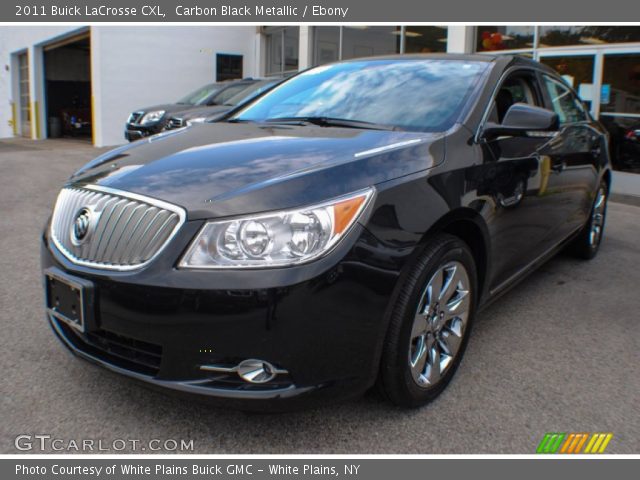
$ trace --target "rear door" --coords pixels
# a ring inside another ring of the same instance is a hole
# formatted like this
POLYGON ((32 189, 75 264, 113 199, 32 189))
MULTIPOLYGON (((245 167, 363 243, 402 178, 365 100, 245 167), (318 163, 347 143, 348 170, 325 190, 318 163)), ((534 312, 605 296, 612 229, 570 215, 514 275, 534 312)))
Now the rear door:
POLYGON ((586 109, 571 88, 558 77, 542 73, 542 83, 544 87, 546 107, 558 114, 560 125, 559 131, 541 153, 550 157, 552 161, 546 184, 545 194, 555 197, 558 224, 545 243, 549 246, 559 242, 585 224, 591 207, 592 197, 597 185, 599 164, 601 157, 606 151, 605 144, 606 140, 598 129, 594 127, 593 122, 586 109))

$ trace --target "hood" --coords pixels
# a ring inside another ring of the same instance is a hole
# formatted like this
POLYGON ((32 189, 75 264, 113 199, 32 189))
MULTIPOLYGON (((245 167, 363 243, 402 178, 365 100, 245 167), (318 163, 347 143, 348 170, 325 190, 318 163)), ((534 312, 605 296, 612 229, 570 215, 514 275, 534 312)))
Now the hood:
POLYGON ((185 207, 190 219, 219 217, 294 207, 318 202, 430 168, 442 161, 444 156, 443 134, 280 125, 216 123, 207 123, 167 132, 118 148, 95 159, 72 176, 69 183, 79 186, 94 184, 148 196, 185 207))

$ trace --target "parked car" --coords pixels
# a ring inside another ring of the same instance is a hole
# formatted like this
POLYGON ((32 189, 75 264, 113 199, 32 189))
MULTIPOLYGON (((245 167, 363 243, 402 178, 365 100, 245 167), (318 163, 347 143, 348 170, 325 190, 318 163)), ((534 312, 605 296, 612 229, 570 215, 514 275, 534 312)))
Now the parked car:
POLYGON ((238 93, 257 82, 257 80, 250 78, 236 80, 214 83, 203 86, 174 103, 164 104, 138 109, 130 114, 125 125, 125 139, 132 141, 158 133, 165 129, 168 117, 177 112, 184 112, 189 110, 222 105, 238 93))
POLYGON ((193 123, 201 123, 214 121, 235 108, 239 107, 253 99, 283 80, 278 78, 276 79, 265 79, 257 81, 239 92, 221 105, 209 106, 205 106, 201 108, 195 108, 180 112, 174 113, 167 121, 165 125, 165 130, 169 130, 183 127, 193 123))
POLYGON ((567 248, 584 259, 595 257, 602 240, 611 177, 605 131, 590 115, 573 90, 550 68, 518 56, 412 55, 350 60, 310 69, 287 80, 223 120, 171 131, 116 149, 95 159, 75 173, 61 191, 41 243, 47 319, 59 339, 76 355, 127 376, 169 389, 206 395, 242 409, 281 409, 360 394, 375 385, 394 403, 414 408, 433 400, 447 386, 461 362, 477 312, 561 249, 567 248))

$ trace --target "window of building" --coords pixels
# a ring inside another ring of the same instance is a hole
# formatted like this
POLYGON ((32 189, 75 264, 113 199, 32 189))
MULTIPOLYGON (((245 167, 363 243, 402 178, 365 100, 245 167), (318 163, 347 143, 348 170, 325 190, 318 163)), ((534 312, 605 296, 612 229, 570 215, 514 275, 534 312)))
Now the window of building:
POLYGON ((448 31, 446 26, 386 26, 382 27, 360 26, 346 26, 342 27, 326 26, 318 26, 313 29, 313 65, 320 65, 340 60, 379 55, 402 53, 420 53, 445 52, 447 48, 447 37, 448 31))
POLYGON ((447 47, 447 37, 448 31, 446 26, 406 26, 404 29, 404 53, 422 53, 445 52, 447 47))
POLYGON ((539 48, 563 46, 592 45, 599 45, 613 43, 640 42, 640 29, 636 26, 539 26, 539 48))
POLYGON ((341 27, 333 26, 319 26, 314 28, 314 65, 320 65, 340 60, 340 45, 341 27))
POLYGON ((640 42, 640 28, 635 26, 519 26, 503 25, 499 26, 483 26, 476 27, 475 50, 479 52, 486 52, 516 50, 523 51, 539 48, 570 46, 595 46, 618 43, 640 42))
POLYGON ((298 67, 299 41, 299 27, 295 26, 289 26, 285 27, 263 27, 263 31, 266 41, 266 75, 281 75, 290 72, 296 71, 298 67))
POLYGON ((640 174, 640 53, 626 54, 611 53, 603 55, 603 77, 600 95, 600 120, 610 133, 610 151, 614 169, 640 174))
POLYGON ((601 113, 608 112, 640 114, 640 53, 633 54, 604 54, 603 77, 600 99, 600 109, 601 113))
POLYGON ((535 27, 531 26, 518 26, 504 25, 502 26, 481 26, 477 27, 476 45, 476 51, 481 52, 487 52, 504 50, 523 49, 532 49, 534 46, 534 39, 535 27))
POLYGON ((243 55, 227 54, 216 54, 216 81, 222 81, 243 78, 243 55))
POLYGON ((401 28, 398 26, 383 26, 379 27, 359 26, 344 26, 342 32, 342 59, 348 59, 378 55, 395 54, 400 52, 400 40, 401 28))

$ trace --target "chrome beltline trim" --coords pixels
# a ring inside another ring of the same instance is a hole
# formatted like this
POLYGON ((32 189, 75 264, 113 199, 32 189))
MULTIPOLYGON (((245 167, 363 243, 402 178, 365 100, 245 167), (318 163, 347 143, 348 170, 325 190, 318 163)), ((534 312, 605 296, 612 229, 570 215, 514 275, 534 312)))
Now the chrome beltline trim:
POLYGON ((178 222, 169 236, 162 246, 148 259, 141 263, 133 265, 116 265, 84 260, 79 259, 65 248, 57 238, 53 230, 53 221, 50 228, 50 238, 53 243, 61 254, 70 261, 77 265, 103 270, 116 271, 130 271, 137 270, 146 266, 162 253, 166 247, 173 239, 185 222, 187 217, 186 210, 179 206, 157 199, 134 193, 107 187, 91 184, 81 186, 67 186, 62 189, 77 190, 85 190, 97 192, 137 201, 161 208, 174 213, 178 215, 178 222))

